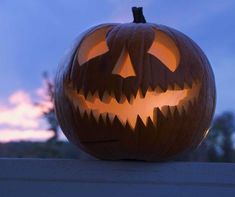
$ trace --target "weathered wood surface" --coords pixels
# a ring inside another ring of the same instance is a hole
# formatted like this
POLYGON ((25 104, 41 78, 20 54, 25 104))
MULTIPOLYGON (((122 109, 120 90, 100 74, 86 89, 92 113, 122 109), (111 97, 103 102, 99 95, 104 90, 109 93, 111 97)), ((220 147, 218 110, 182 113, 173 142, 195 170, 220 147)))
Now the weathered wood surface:
POLYGON ((235 164, 215 163, 156 163, 134 162, 109 162, 101 161, 57 160, 35 159, 0 159, 0 197, 22 196, 47 197, 58 196, 110 196, 133 196, 137 197, 150 196, 201 196, 199 197, 208 196, 218 196, 235 197, 235 164))

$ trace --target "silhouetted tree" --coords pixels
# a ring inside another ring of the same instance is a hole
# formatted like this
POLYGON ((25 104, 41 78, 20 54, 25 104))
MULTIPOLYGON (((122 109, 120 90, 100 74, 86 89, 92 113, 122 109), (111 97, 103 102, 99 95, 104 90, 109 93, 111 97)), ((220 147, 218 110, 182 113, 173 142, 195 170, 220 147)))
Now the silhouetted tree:
POLYGON ((235 118, 233 113, 231 112, 226 112, 216 117, 213 122, 213 125, 209 134, 206 142, 208 146, 208 155, 210 160, 214 161, 231 162, 233 161, 233 156, 232 158, 233 152, 233 141, 232 137, 235 131, 235 118))
POLYGON ((44 72, 43 74, 43 78, 46 84, 46 93, 47 95, 49 100, 47 101, 51 102, 52 105, 51 106, 46 108, 43 112, 43 116, 47 121, 50 126, 48 129, 49 130, 53 131, 53 136, 47 141, 50 142, 56 141, 58 140, 58 136, 59 126, 55 113, 54 104, 53 106, 54 94, 54 85, 52 81, 50 79, 47 72, 44 72))

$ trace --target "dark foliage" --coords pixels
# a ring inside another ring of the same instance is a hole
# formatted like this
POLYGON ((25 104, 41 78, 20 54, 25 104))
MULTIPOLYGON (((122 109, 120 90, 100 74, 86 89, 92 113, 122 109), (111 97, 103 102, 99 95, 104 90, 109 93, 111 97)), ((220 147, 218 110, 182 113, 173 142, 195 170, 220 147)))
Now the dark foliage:
POLYGON ((76 159, 80 158, 80 151, 75 147, 69 143, 65 142, 46 143, 34 142, 25 142, 21 141, 23 142, 13 142, 4 144, 0 144, 0 157, 4 157, 31 158, 76 158, 76 159))
MULTIPOLYGON (((58 122, 55 113, 54 105, 51 106, 54 106, 49 108, 43 112, 43 116, 47 121, 49 125, 48 131, 49 130, 53 131, 53 136, 47 141, 49 142, 53 142, 58 140, 59 123, 58 122)), ((43 75, 44 81, 45 79, 46 87, 46 92, 48 96, 49 100, 49 102, 53 103, 54 97, 54 85, 52 81, 50 79, 47 72, 44 72, 43 75)))

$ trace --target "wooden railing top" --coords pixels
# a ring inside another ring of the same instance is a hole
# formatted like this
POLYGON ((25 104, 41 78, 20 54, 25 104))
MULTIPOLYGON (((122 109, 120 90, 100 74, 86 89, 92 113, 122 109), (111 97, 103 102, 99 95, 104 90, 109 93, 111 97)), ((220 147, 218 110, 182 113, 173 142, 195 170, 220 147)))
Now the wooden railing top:
POLYGON ((94 160, 90 161, 50 159, 0 159, 0 197, 23 196, 32 196, 36 197, 41 196, 98 196, 173 196, 220 196, 225 195, 235 197, 235 164, 223 163, 197 163, 187 162, 183 163, 179 162, 157 163, 135 162, 111 162, 94 160))

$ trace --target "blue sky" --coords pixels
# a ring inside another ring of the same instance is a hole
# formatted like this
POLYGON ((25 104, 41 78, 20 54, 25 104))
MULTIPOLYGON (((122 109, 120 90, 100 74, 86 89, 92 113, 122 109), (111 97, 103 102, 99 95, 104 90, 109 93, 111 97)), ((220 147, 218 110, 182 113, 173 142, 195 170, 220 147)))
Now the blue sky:
POLYGON ((234 103, 235 99, 235 78, 234 74, 235 70, 235 1, 231 0, 167 0, 123 1, 125 0, 88 0, 84 1, 72 0, 24 0, 18 1, 0 0, 0 102, 4 103, 11 94, 18 90, 22 90, 32 93, 41 85, 41 75, 43 71, 48 71, 54 75, 58 64, 65 52, 71 45, 77 36, 82 32, 91 26, 101 23, 112 22, 132 22, 131 6, 143 6, 146 19, 150 22, 167 25, 175 28, 190 36, 193 40, 197 42, 207 55, 212 65, 215 74, 217 87, 217 107, 216 112, 220 113, 227 110, 231 110, 235 111, 235 107, 234 103))

